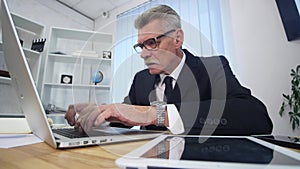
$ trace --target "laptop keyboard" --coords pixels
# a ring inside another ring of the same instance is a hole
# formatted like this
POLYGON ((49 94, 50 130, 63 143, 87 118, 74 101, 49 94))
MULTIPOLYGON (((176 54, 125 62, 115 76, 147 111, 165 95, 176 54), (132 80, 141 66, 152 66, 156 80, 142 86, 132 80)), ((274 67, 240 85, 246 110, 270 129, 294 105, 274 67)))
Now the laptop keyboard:
POLYGON ((96 130, 90 131, 87 133, 83 132, 78 129, 72 128, 59 128, 55 129, 52 129, 53 133, 55 133, 63 136, 69 138, 80 138, 98 136, 103 136, 118 135, 122 134, 126 135, 145 134, 153 134, 158 132, 145 131, 141 130, 124 129, 120 128, 115 128, 111 129, 108 131, 104 131, 96 130))
POLYGON ((55 133, 61 135, 65 137, 72 138, 77 138, 88 137, 86 133, 82 132, 77 129, 69 128, 65 128, 63 129, 52 129, 53 133, 55 133))
POLYGON ((81 138, 95 136, 101 136, 112 135, 104 132, 98 131, 93 131, 88 133, 88 134, 79 130, 80 129, 70 128, 61 128, 57 129, 52 129, 53 133, 55 133, 63 136, 69 138, 81 138))

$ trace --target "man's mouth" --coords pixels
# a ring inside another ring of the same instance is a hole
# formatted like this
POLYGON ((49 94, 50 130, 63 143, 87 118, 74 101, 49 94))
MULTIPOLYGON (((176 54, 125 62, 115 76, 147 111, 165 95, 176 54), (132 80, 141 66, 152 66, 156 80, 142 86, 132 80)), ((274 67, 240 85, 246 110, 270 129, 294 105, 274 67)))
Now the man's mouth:
POLYGON ((146 63, 146 66, 151 66, 157 64, 155 63, 146 63))
POLYGON ((145 60, 144 62, 146 66, 150 66, 159 64, 159 62, 155 60, 145 60))

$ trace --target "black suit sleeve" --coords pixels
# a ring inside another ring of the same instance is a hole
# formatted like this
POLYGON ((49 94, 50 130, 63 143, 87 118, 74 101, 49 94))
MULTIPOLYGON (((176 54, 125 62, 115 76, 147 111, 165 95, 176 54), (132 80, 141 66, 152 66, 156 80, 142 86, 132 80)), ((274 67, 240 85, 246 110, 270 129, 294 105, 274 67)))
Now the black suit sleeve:
POLYGON ((204 63, 210 78, 211 88, 211 98, 209 99, 201 100, 200 103, 194 102, 181 102, 181 111, 188 112, 191 108, 199 106, 197 115, 193 114, 187 116, 181 112, 181 116, 184 122, 185 128, 187 134, 203 134, 208 135, 212 134, 217 135, 241 135, 264 134, 271 134, 273 126, 271 120, 268 115, 265 105, 251 94, 250 90, 242 86, 235 77, 231 70, 227 60, 222 56, 216 61, 210 60, 204 63), (217 62, 222 64, 215 63, 217 62))

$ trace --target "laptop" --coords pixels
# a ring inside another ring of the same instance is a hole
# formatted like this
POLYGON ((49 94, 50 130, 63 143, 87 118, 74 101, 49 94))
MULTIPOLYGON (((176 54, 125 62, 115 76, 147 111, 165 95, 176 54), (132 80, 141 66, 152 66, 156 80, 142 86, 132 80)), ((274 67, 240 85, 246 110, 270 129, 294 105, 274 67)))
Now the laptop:
POLYGON ((250 136, 194 136, 190 135, 186 136, 162 135, 142 146, 119 158, 115 161, 117 166, 124 169, 134 168, 135 169, 206 169, 239 169, 243 168, 252 169, 277 169, 281 168, 288 169, 299 169, 300 163, 300 153, 278 146, 250 136))
POLYGON ((118 128, 108 127, 96 128, 87 134, 81 133, 73 128, 61 129, 55 130, 61 133, 65 130, 72 130, 72 132, 78 132, 80 136, 76 137, 70 138, 61 134, 54 133, 48 122, 44 108, 40 99, 27 62, 22 48, 20 44, 16 30, 6 2, 5 0, 1 0, 1 14, 2 36, 4 57, 11 79, 12 84, 16 91, 20 105, 24 113, 30 129, 34 134, 54 148, 62 148, 77 147, 110 143, 140 140, 153 138, 162 134, 159 132, 118 128))

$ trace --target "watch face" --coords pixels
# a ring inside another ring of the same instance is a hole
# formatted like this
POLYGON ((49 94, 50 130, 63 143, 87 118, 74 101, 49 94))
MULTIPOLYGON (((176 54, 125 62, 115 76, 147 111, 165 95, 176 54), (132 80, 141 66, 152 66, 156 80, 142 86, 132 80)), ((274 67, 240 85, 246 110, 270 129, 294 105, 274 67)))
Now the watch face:
POLYGON ((154 101, 149 104, 152 106, 160 106, 168 104, 167 103, 163 101, 154 101))

